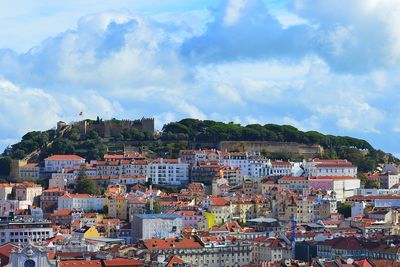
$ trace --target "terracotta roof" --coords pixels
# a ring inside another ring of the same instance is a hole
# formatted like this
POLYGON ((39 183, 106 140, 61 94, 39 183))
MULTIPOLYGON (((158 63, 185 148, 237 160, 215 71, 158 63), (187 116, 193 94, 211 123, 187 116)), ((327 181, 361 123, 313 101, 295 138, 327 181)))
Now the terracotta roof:
POLYGON ((307 177, 295 176, 284 176, 278 180, 278 182, 281 181, 303 181, 307 180, 307 177))
POLYGON ((229 205, 230 202, 226 199, 221 197, 210 197, 211 205, 214 206, 225 206, 229 205))
POLYGON ((50 215, 53 216, 60 216, 71 215, 73 211, 68 209, 65 209, 61 210, 56 210, 50 215))
POLYGON ((54 155, 49 157, 48 157, 44 160, 83 160, 85 159, 77 155, 54 155))
POLYGON ((157 239, 156 238, 144 240, 144 243, 147 248, 151 250, 164 249, 179 248, 183 249, 184 248, 202 248, 203 246, 196 240, 192 237, 188 238, 183 238, 179 240, 175 238, 157 239))
POLYGON ((144 266, 144 265, 141 261, 133 259, 117 258, 109 260, 103 260, 104 267, 111 266, 127 267, 144 266))
POLYGON ((62 196, 59 197, 61 198, 92 198, 101 197, 98 195, 82 194, 67 194, 69 193, 66 194, 62 196))
POLYGON ((162 160, 162 163, 175 164, 179 163, 178 162, 178 159, 171 159, 163 158, 159 158, 154 160, 150 163, 161 163, 162 160))
POLYGON ((361 250, 365 248, 365 244, 355 237, 351 236, 352 237, 340 237, 330 240, 326 240, 323 244, 323 245, 327 245, 332 247, 332 249, 351 250, 361 250))
POLYGON ((317 176, 315 177, 311 177, 312 180, 316 179, 319 180, 317 179, 322 179, 339 180, 346 180, 353 179, 357 180, 359 179, 352 176, 317 176))
POLYGON ((324 164, 316 164, 316 167, 325 168, 356 168, 356 166, 354 166, 350 163, 342 163, 328 164, 322 163, 324 164))
POLYGON ((75 266, 86 267, 102 267, 102 264, 100 260, 69 260, 65 261, 61 260, 59 264, 60 267, 71 267, 75 266))
POLYGON ((168 267, 173 266, 176 264, 186 263, 185 262, 185 261, 180 258, 176 256, 172 256, 168 261, 166 266, 168 267))
POLYGON ((39 164, 37 163, 28 163, 22 166, 19 167, 21 168, 34 168, 39 167, 39 164))
POLYGON ((124 155, 119 154, 115 155, 109 154, 105 154, 104 157, 104 159, 121 159, 125 158, 124 155))
POLYGON ((42 191, 42 193, 51 192, 65 192, 67 191, 61 188, 55 187, 57 188, 50 188, 42 191))
POLYGON ((13 248, 14 249, 20 248, 16 245, 11 243, 6 243, 0 246, 0 254, 1 266, 4 266, 8 264, 9 262, 10 252, 13 248))

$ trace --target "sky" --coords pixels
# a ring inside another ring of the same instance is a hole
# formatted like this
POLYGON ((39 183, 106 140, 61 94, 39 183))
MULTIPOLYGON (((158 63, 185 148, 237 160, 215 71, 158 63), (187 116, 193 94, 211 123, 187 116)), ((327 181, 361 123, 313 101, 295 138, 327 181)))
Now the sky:
POLYGON ((0 0, 0 135, 0 149, 17 142, 27 131, 51 129, 61 120, 68 122, 82 119, 78 113, 83 112, 83 118, 112 118, 131 119, 154 116, 158 130, 164 123, 187 118, 208 119, 245 124, 256 123, 264 124, 271 123, 292 125, 304 131, 315 130, 330 134, 351 136, 366 139, 375 147, 400 155, 400 143, 396 141, 400 130, 400 91, 396 89, 400 86, 400 5, 397 0, 326 0, 322 1, 302 0, 112 0, 59 1, 45 0, 16 0, 12 2, 0 0))

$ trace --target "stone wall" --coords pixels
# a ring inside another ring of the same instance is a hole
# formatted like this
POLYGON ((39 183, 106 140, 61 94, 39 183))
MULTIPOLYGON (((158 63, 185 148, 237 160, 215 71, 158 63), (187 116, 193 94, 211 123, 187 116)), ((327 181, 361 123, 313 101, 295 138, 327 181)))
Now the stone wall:
POLYGON ((310 145, 302 144, 291 142, 283 142, 261 141, 222 141, 219 145, 219 149, 223 151, 257 152, 265 151, 271 153, 288 153, 301 155, 307 158, 310 158, 323 153, 323 148, 319 145, 310 145))

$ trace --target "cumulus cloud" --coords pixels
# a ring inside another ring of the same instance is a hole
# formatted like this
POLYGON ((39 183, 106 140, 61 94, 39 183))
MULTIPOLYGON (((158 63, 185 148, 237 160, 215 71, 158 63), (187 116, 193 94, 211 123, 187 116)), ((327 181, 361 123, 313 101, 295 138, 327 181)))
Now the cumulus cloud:
POLYGON ((383 67, 399 66, 400 52, 400 32, 397 26, 400 22, 397 15, 400 9, 395 0, 387 1, 366 0, 338 1, 329 0, 316 3, 312 1, 293 1, 286 13, 286 17, 296 18, 297 22, 286 26, 284 16, 273 16, 262 0, 232 1, 223 4, 214 13, 214 20, 207 25, 206 31, 202 34, 189 39, 182 45, 182 53, 193 60, 199 60, 207 62, 219 62, 228 60, 249 59, 278 59, 293 60, 312 55, 317 55, 325 60, 334 71, 341 72, 364 73, 383 67))

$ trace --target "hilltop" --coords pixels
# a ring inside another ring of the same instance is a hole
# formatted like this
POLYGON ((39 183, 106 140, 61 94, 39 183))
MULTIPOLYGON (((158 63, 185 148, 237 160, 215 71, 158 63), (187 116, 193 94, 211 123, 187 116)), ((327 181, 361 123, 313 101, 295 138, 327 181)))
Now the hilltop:
MULTIPOLYGON (((361 172, 374 171, 378 165, 390 161, 399 161, 391 155, 372 147, 367 141, 347 136, 341 136, 327 135, 314 131, 303 132, 292 126, 288 125, 264 124, 266 125, 254 124, 243 126, 239 124, 219 122, 210 120, 186 119, 164 125, 161 132, 154 132, 154 120, 146 119, 130 121, 113 119, 106 121, 97 118, 97 120, 86 120, 70 124, 58 123, 57 128, 45 131, 35 131, 26 133, 20 141, 4 152, 4 156, 8 156, 7 160, 14 159, 23 159, 33 162, 37 162, 52 154, 77 154, 89 160, 94 159, 101 159, 105 153, 122 150, 129 147, 134 148, 149 155, 168 157, 177 157, 179 149, 198 148, 219 148, 220 141, 270 141, 283 143, 290 142, 299 144, 319 146, 323 147, 323 152, 314 156, 327 159, 344 158, 358 166, 361 172)), ((271 158, 287 160, 288 159, 302 160, 303 156, 297 154, 262 151, 263 154, 271 158)), ((5 175, 8 170, 4 167, 8 164, 0 162, 1 174, 5 175)))

